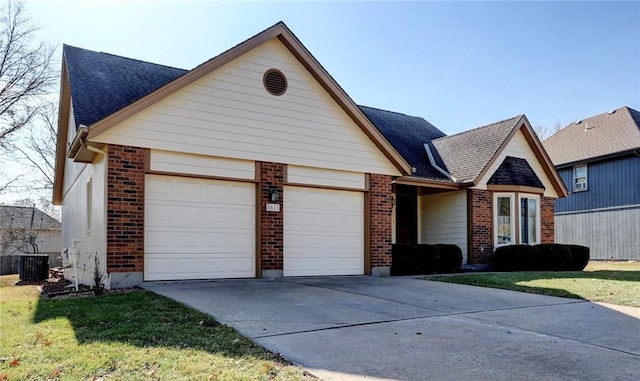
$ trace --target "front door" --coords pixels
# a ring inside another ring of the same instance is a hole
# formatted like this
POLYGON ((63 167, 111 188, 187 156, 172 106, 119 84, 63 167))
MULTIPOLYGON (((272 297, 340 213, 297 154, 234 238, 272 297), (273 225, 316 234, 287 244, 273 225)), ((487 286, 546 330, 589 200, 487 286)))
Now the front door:
POLYGON ((417 244, 418 238, 417 223, 418 219, 417 208, 417 188, 415 187, 402 185, 396 185, 396 244, 417 244))

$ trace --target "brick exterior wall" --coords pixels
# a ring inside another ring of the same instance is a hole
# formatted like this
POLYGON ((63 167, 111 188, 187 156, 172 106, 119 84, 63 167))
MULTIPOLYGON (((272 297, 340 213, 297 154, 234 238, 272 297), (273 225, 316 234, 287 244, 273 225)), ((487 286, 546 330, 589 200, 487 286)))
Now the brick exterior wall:
POLYGON ((493 194, 491 191, 476 189, 469 189, 468 192, 470 227, 469 237, 470 245, 468 260, 468 264, 483 264, 490 263, 493 250, 493 194))
POLYGON ((144 260, 144 149, 140 148, 116 145, 109 145, 108 152, 107 177, 107 273, 116 272, 143 272, 144 260))
POLYGON ((554 231, 554 211, 555 199, 551 197, 541 197, 541 239, 541 243, 554 243, 555 238, 554 231))
POLYGON ((283 190, 285 165, 282 164, 262 162, 261 167, 260 196, 260 211, 261 239, 261 266, 263 270, 283 270, 283 218, 284 214, 283 199, 285 196, 283 190), (279 198, 278 202, 281 206, 281 212, 266 212, 266 203, 276 203, 271 201, 271 194, 274 190, 279 192, 279 198))
POLYGON ((392 177, 387 175, 371 174, 370 179, 370 191, 369 195, 370 217, 370 251, 371 267, 391 267, 392 216, 392 177))

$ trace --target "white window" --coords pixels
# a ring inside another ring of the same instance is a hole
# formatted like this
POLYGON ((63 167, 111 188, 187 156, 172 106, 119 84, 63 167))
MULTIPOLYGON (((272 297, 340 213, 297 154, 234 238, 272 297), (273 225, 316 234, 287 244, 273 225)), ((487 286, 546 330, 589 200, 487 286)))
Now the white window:
POLYGON ((531 245, 540 243, 540 196, 532 194, 518 194, 517 199, 518 204, 515 204, 516 200, 516 192, 512 193, 494 193, 494 243, 495 247, 515 244, 529 244, 531 245))
POLYGON ((520 229, 519 243, 524 244, 536 244, 540 243, 540 236, 539 229, 540 227, 539 196, 533 195, 528 195, 524 194, 519 196, 520 204, 520 213, 519 217, 520 229))
POLYGON ((91 178, 89 178, 86 184, 86 219, 87 233, 91 233, 92 211, 92 182, 91 178))
POLYGON ((587 164, 573 167, 573 192, 579 191, 583 191, 587 190, 588 177, 587 164))
POLYGON ((515 223, 514 196, 513 194, 496 193, 494 196, 494 224, 495 246, 500 246, 514 244, 515 242, 515 231, 514 227, 515 223))

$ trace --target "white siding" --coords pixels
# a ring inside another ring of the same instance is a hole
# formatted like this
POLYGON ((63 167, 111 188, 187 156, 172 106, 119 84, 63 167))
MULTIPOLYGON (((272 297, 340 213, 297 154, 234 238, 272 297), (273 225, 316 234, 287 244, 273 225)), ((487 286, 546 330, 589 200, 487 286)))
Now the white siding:
POLYGON ((151 150, 150 155, 150 169, 156 171, 212 176, 226 177, 251 180, 255 179, 255 162, 251 161, 230 159, 199 155, 188 154, 165 151, 151 150))
POLYGON ((341 171, 297 166, 287 166, 287 181, 291 183, 329 186, 359 189, 365 190, 365 174, 361 173, 341 171))
POLYGON ((529 164, 543 184, 545 188, 544 196, 557 198, 558 196, 552 184, 525 138, 522 132, 519 130, 495 161, 475 188, 480 189, 486 189, 486 185, 488 181, 507 156, 509 156, 526 159, 529 164))
MULTIPOLYGON (((93 164, 81 164, 67 161, 65 168, 65 183, 75 175, 64 195, 62 201, 62 248, 71 248, 73 239, 83 240, 77 245, 81 252, 77 269, 79 283, 92 284, 94 261, 93 255, 97 253, 101 272, 106 275, 106 176, 107 158, 99 156, 93 164), (87 209, 86 184, 90 177, 92 182, 92 196, 91 231, 87 231, 87 209)), ((65 276, 70 277, 74 274, 70 271, 65 276)), ((105 277, 104 281, 107 287, 109 282, 105 277)))
POLYGON ((302 65, 276 38, 259 46, 126 120, 93 139, 94 141, 214 156, 282 163, 367 173, 399 175, 398 171, 302 65), (271 96, 262 86, 263 73, 270 68, 277 68, 287 76, 289 90, 282 96, 271 96))
POLYGON ((576 213, 568 213, 555 216, 555 241, 559 243, 584 245, 590 247, 591 259, 640 260, 640 205, 625 208, 576 213))
POLYGON ((455 191, 423 196, 421 196, 420 203, 420 237, 421 243, 432 244, 455 244, 461 248, 463 255, 463 263, 467 263, 467 191, 455 191))

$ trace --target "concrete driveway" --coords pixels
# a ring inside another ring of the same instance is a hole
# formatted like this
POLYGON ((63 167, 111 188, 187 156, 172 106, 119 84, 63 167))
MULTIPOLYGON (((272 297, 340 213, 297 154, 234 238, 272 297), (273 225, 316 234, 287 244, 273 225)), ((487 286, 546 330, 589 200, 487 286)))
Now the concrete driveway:
POLYGON ((640 309, 606 306, 583 301, 461 285, 425 281, 406 277, 323 277, 319 278, 290 278, 278 280, 233 280, 192 282, 146 283, 144 287, 212 315, 220 322, 232 326, 264 347, 306 368, 313 374, 326 380, 362 379, 457 380, 640 380, 640 309))

